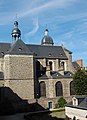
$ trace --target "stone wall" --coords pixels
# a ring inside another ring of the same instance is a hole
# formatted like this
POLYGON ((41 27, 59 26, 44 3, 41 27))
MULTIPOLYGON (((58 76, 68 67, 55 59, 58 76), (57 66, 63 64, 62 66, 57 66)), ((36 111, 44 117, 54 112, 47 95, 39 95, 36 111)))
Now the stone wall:
POLYGON ((2 58, 0 58, 0 71, 4 72, 3 71, 4 69, 4 59, 2 58))
MULTIPOLYGON (((33 79, 31 80, 11 80, 9 81, 9 85, 5 87, 8 87, 12 90, 14 94, 18 94, 16 95, 18 96, 22 99, 34 99, 34 84, 33 79)), ((9 96, 9 93, 5 94, 8 96, 9 96)))
POLYGON ((0 87, 4 87, 4 80, 0 80, 0 87))
POLYGON ((67 66, 67 70, 73 72, 74 74, 75 70, 72 64, 72 54, 67 51, 63 48, 66 55, 68 59, 67 64, 66 62, 67 66))
POLYGON ((34 75, 33 62, 33 56, 19 55, 5 55, 4 59, 5 63, 5 70, 4 68, 5 74, 5 79, 14 79, 12 80, 17 79, 23 79, 21 80, 26 79, 32 79, 34 75))
MULTIPOLYGON (((60 97, 52 98, 40 97, 42 98, 37 99, 38 104, 39 104, 43 107, 47 109, 48 107, 49 109, 49 102, 52 102, 52 109, 56 108, 56 104, 58 100, 60 97)), ((64 97, 64 99, 68 102, 66 103, 71 102, 71 97, 64 97)), ((30 103, 30 102, 29 101, 29 103, 30 103)))
POLYGON ((55 86, 58 81, 60 81, 62 84, 63 91, 63 95, 64 99, 66 99, 67 102, 69 102, 73 99, 70 99, 73 97, 70 97, 70 83, 72 80, 72 78, 68 78, 56 79, 48 78, 50 79, 40 80, 39 79, 39 83, 43 81, 45 82, 46 86, 46 97, 40 97, 40 99, 38 99, 38 103, 43 106, 43 107, 48 108, 49 104, 49 102, 52 102, 52 108, 55 108, 55 103, 56 105, 57 101, 61 96, 57 96, 56 98, 56 93, 55 86))
POLYGON ((49 102, 52 102, 52 109, 56 107, 56 105, 58 98, 46 98, 40 97, 42 98, 38 99, 38 103, 43 107, 47 109, 48 107, 49 109, 49 102))
MULTIPOLYGON (((52 71, 57 71, 61 69, 61 65, 60 67, 61 62, 64 62, 64 67, 65 69, 63 70, 68 71, 69 70, 68 67, 68 60, 59 60, 58 58, 56 59, 57 58, 54 59, 50 58, 52 59, 47 59, 48 66, 50 61, 51 63, 52 61, 52 71), (60 63, 59 64, 59 62, 60 62, 60 63)), ((39 61, 41 65, 40 68, 42 71, 42 65, 43 67, 47 67, 46 64, 46 59, 45 58, 43 59, 37 59, 37 61, 39 61)), ((70 62, 71 62, 71 61, 70 60, 70 62)))
POLYGON ((42 59, 37 59, 37 61, 39 61, 41 65, 41 66, 46 67, 46 59, 44 58, 42 59))
POLYGON ((48 78, 50 79, 40 80, 39 81, 39 82, 44 81, 46 85, 46 97, 49 98, 55 98, 56 96, 55 86, 58 81, 60 81, 62 83, 63 93, 64 98, 65 97, 69 97, 70 95, 70 82, 74 79, 70 78, 66 78, 58 79, 54 79, 48 78))
POLYGON ((5 79, 5 86, 9 87, 10 89, 20 97, 24 99, 33 99, 34 97, 34 71, 33 60, 33 56, 21 55, 5 55, 4 59, 5 63, 4 65, 5 67, 4 71, 5 79))

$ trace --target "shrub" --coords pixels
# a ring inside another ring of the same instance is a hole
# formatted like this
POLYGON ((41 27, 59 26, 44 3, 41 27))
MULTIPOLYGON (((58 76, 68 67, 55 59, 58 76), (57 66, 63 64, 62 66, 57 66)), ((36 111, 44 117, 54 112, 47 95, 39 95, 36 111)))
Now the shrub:
POLYGON ((56 107, 57 108, 64 107, 64 106, 67 102, 66 101, 63 97, 60 97, 57 102, 56 107))

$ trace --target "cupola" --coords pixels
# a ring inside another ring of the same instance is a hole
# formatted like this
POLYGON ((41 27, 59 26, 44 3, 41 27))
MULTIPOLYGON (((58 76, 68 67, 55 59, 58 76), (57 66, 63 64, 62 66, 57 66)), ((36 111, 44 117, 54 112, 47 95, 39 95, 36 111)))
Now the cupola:
POLYGON ((12 36, 12 44, 14 44, 17 40, 21 38, 21 32, 18 27, 18 22, 16 20, 14 23, 14 27, 11 34, 12 36))
POLYGON ((49 36, 49 32, 47 28, 45 31, 45 34, 43 38, 42 39, 41 45, 47 45, 51 46, 55 43, 53 43, 53 39, 49 36))

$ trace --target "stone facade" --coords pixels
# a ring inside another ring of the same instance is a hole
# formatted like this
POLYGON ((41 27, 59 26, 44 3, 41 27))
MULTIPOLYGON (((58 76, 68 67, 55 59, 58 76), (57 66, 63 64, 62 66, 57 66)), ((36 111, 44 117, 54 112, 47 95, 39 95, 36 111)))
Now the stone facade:
MULTIPOLYGON (((5 88, 6 87, 12 88, 10 89, 13 90, 13 92, 18 94, 18 96, 24 99, 34 99, 34 71, 33 60, 33 56, 29 55, 31 56, 23 55, 5 55, 3 59, 4 59, 3 65, 4 67, 3 66, 4 75, 4 79, 5 81, 3 83, 5 88), (30 93, 32 94, 29 94, 30 93)), ((0 83, 1 85, 1 80, 0 83)), ((7 94, 6 95, 7 97, 7 94)))
MULTIPOLYGON (((14 45, 12 42, 12 45, 8 43, 9 44, 0 44, 0 74, 4 74, 2 75, 5 77, 0 78, 0 87, 6 87, 10 89, 22 99, 26 99, 31 102, 31 101, 34 102, 36 98, 37 100, 38 98, 39 105, 40 103, 43 107, 48 108, 51 101, 52 103, 52 108, 54 108, 57 101, 60 96, 62 96, 68 101, 70 101, 70 95, 71 95, 70 91, 71 87, 70 84, 72 80, 73 82, 73 77, 74 69, 72 63, 72 53, 66 49, 62 46, 53 46, 53 41, 48 35, 48 30, 47 32, 46 30, 47 34, 42 41, 41 45, 30 45, 23 43, 23 42, 20 38, 21 33, 16 35, 15 30, 14 32, 15 28, 13 30, 12 37, 13 42, 14 40, 14 45), (3 48, 5 49, 4 52, 3 52, 3 48), (59 86, 60 88, 57 87, 59 86)), ((9 98, 10 94, 5 88, 4 96, 9 98)), ((18 32, 18 24, 17 22, 15 23, 17 32, 18 32)))
MULTIPOLYGON (((67 60, 60 60, 56 58, 55 59, 53 58, 49 59, 43 58, 36 58, 32 55, 13 55, 7 54, 3 56, 5 57, 0 58, 0 72, 1 70, 4 74, 4 81, 0 81, 0 86, 9 87, 13 92, 17 94, 20 98, 34 101, 34 99, 36 99, 38 97, 37 94, 39 94, 39 83, 44 81, 46 86, 46 96, 44 97, 40 97, 38 100, 39 104, 46 108, 49 107, 49 102, 52 102, 53 108, 54 108, 57 101, 59 97, 57 96, 56 95, 56 90, 55 86, 58 81, 60 81, 62 85, 63 93, 63 95, 66 99, 70 97, 70 82, 73 80, 72 77, 68 78, 56 78, 56 79, 51 77, 50 72, 50 66, 49 68, 47 64, 49 64, 49 62, 52 62, 52 71, 59 71, 60 74, 64 75, 64 71, 70 70, 72 69, 72 65, 71 68, 70 68, 69 64, 73 65, 70 63, 69 59, 67 60), (37 72, 36 65, 37 60, 40 64, 40 71, 44 71, 43 70, 44 67, 46 71, 45 72, 48 77, 49 78, 43 79, 39 78, 37 83, 36 70, 37 72), (64 66, 61 66, 61 63, 64 62, 64 66), (47 61, 48 63, 46 63, 47 61), (35 96, 36 93, 36 97, 35 96)), ((5 97, 8 97, 9 95, 10 94, 5 91, 5 97)))
POLYGON ((9 79, 13 80, 18 79, 33 79, 34 75, 33 64, 33 56, 19 55, 5 55, 4 60, 5 62, 4 67, 5 65, 4 71, 6 72, 5 75, 5 79, 9 79))
POLYGON ((46 98, 56 98, 56 92, 55 87, 56 83, 60 81, 62 85, 63 91, 63 96, 65 97, 69 97, 70 95, 70 82, 74 80, 72 78, 70 79, 63 79, 65 78, 61 79, 56 79, 48 78, 50 79, 40 80, 39 79, 39 84, 41 82, 45 82, 46 86, 46 98))

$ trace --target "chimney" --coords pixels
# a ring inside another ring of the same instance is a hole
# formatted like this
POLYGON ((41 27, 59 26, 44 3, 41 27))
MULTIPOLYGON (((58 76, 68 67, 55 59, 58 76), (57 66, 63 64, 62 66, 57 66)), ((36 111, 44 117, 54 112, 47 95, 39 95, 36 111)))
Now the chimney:
POLYGON ((81 59, 79 60, 74 61, 82 68, 83 66, 83 60, 81 59))

